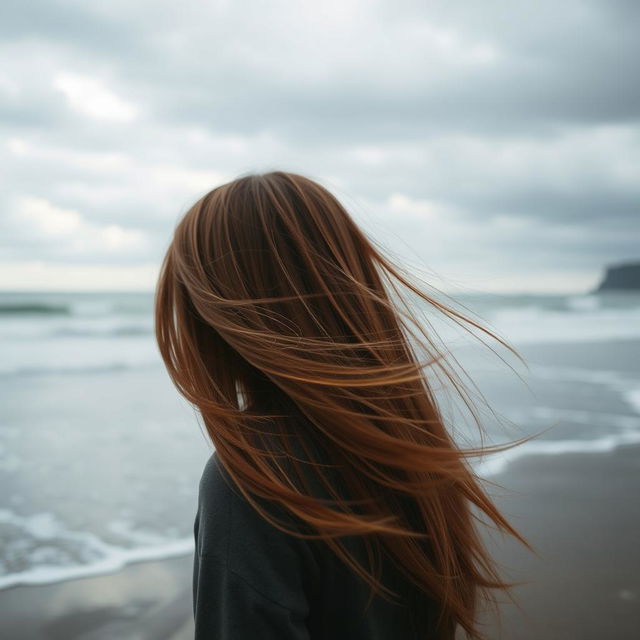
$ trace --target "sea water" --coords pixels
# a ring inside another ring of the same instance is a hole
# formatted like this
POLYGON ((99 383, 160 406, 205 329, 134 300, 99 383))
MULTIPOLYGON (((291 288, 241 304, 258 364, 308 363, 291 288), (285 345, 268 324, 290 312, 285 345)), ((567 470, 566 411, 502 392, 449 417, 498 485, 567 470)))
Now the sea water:
MULTIPOLYGON (((0 589, 19 584, 45 583, 111 571, 131 562, 189 553, 193 550, 193 526, 200 473, 212 450, 195 411, 181 398, 165 372, 153 337, 152 294, 74 293, 2 293, 0 301, 0 589)), ((602 295, 461 295, 453 296, 487 326, 520 351, 529 364, 526 369, 494 341, 484 338, 503 359, 470 340, 464 341, 464 332, 442 323, 437 330, 477 386, 475 398, 488 400, 495 413, 485 411, 481 417, 491 443, 503 442, 534 433, 542 435, 518 448, 473 462, 481 475, 498 474, 520 456, 553 455, 582 451, 601 454, 629 443, 640 442, 640 294, 610 294, 602 295)), ((432 378, 455 437, 473 444, 477 439, 459 400, 447 405, 447 380, 432 378)), ((426 307, 421 309, 432 323, 435 317, 426 307)))

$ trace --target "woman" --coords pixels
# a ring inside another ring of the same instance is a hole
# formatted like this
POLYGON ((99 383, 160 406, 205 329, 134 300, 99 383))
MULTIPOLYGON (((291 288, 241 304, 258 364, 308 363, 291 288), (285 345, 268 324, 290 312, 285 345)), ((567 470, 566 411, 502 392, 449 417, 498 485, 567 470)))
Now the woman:
POLYGON ((412 307, 402 302, 398 281, 437 310, 479 326, 417 288, 368 239, 333 195, 316 182, 297 174, 276 171, 242 176, 209 192, 189 209, 177 227, 163 264, 156 293, 156 334, 162 357, 178 390, 198 410, 215 450, 202 475, 194 532, 196 540, 193 587, 196 639, 205 639, 450 639, 459 627, 471 638, 482 638, 477 617, 481 602, 497 603, 492 590, 507 590, 475 529, 473 509, 504 531, 527 544, 501 515, 481 487, 466 459, 484 450, 458 448, 446 430, 424 370, 431 366, 453 377, 431 337, 421 330, 422 341, 411 331, 412 307))

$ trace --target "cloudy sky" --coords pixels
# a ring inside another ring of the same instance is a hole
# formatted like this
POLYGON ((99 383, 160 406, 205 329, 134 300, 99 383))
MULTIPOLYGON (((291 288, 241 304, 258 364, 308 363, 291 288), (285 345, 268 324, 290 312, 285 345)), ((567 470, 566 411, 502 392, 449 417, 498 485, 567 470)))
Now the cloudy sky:
POLYGON ((585 291, 597 283, 604 264, 640 258, 640 86, 636 75, 640 54, 640 3, 635 0, 432 2, 424 0, 325 0, 318 2, 112 0, 104 3, 75 0, 2 0, 0 24, 0 289, 152 289, 159 263, 178 217, 204 192, 244 172, 280 169, 305 174, 332 189, 368 233, 409 265, 425 269, 442 278, 441 287, 484 291, 585 291))

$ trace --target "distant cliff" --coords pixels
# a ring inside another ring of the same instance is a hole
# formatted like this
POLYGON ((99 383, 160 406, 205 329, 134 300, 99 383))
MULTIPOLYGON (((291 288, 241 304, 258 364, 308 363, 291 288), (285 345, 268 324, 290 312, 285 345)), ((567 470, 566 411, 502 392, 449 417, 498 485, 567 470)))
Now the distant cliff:
POLYGON ((597 292, 612 290, 640 290, 640 262, 626 263, 607 267, 604 277, 601 282, 594 291, 597 292))

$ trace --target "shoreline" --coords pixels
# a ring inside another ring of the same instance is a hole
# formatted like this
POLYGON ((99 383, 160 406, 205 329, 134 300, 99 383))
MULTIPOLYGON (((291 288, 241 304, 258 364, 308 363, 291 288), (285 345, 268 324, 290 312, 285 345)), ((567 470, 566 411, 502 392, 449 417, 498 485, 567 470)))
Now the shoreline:
POLYGON ((157 560, 142 560, 128 565, 114 572, 91 577, 75 578, 44 585, 25 585, 9 587, 0 592, 0 635, 15 640, 47 639, 68 640, 79 638, 90 640, 103 640, 135 638, 141 640, 185 640, 193 638, 191 582, 193 553, 181 556, 157 560))
POLYGON ((129 549, 117 549, 118 553, 116 557, 102 559, 93 564, 79 565, 61 569, 47 569, 43 570, 38 568, 18 574, 10 574, 6 576, 0 577, 0 598, 3 591, 13 588, 47 586, 74 580, 87 579, 115 574, 133 565, 148 562, 160 562, 174 558, 193 555, 194 548, 193 538, 178 540, 155 547, 141 547, 129 549), (57 576, 39 580, 32 577, 22 577, 36 575, 43 572, 51 576, 57 576))
MULTIPOLYGON (((531 454, 511 461, 503 471, 484 480, 487 490, 510 523, 529 540, 538 553, 537 557, 514 540, 494 537, 489 530, 485 539, 506 580, 527 583, 512 590, 523 612, 501 595, 502 635, 498 634, 494 621, 487 619, 488 637, 509 640, 631 638, 640 626, 640 561, 634 561, 640 530, 640 506, 635 498, 640 491, 640 444, 627 444, 606 452, 583 452, 558 455, 531 454)), ((146 640, 186 640, 193 637, 191 590, 193 552, 163 559, 137 560, 114 572, 44 584, 11 586, 0 590, 1 635, 16 640, 73 640, 106 640, 112 638, 142 638, 146 640)))
POLYGON ((513 588, 512 593, 522 611, 501 595, 501 613, 504 623, 502 635, 498 635, 494 622, 490 622, 490 637, 508 640, 594 640, 635 637, 640 626, 640 561, 637 554, 637 542, 640 538, 640 503, 636 500, 640 490, 640 444, 630 444, 608 452, 570 453, 560 456, 532 457, 521 458, 502 474, 487 481, 489 492, 507 519, 535 548, 534 554, 513 539, 499 539, 490 532, 486 534, 487 543, 508 581, 527 583, 513 588))
MULTIPOLYGON (((476 472, 489 483, 496 482, 498 478, 509 474, 512 467, 530 459, 603 454, 613 453, 620 449, 640 445, 640 432, 630 431, 591 440, 534 440, 507 451, 490 455, 484 460, 477 464, 476 472)), ((192 538, 185 538, 166 543, 158 547, 138 547, 130 549, 118 549, 121 557, 112 559, 100 560, 93 565, 89 564, 55 570, 47 569, 47 572, 58 577, 42 579, 30 578, 21 581, 19 576, 32 573, 38 573, 38 569, 20 574, 11 574, 0 578, 0 599, 3 592, 10 589, 26 587, 41 587, 77 580, 88 579, 112 575, 125 570, 130 566, 142 563, 161 562, 172 559, 193 556, 193 545, 192 538)))

